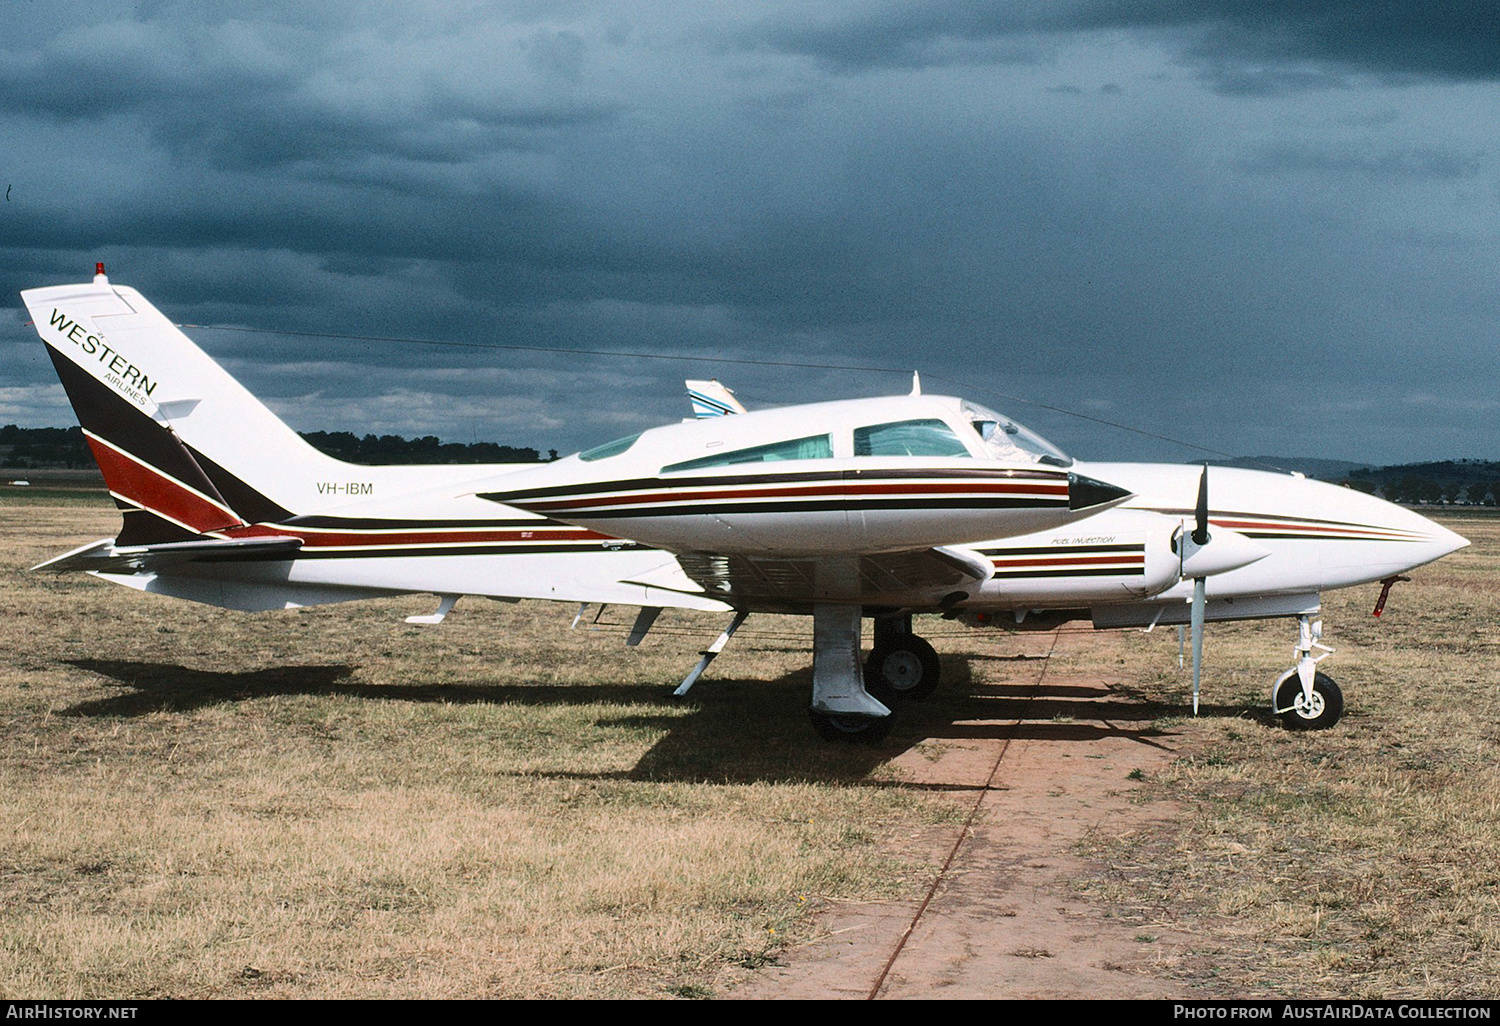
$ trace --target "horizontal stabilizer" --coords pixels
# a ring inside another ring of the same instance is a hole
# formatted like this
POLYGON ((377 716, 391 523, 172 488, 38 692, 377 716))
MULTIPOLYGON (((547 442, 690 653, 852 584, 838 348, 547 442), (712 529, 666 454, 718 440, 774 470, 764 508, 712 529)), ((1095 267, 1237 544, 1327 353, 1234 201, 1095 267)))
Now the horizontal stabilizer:
POLYGON ((156 570, 168 566, 191 562, 217 561, 284 552, 290 554, 301 547, 301 538, 279 537, 240 539, 210 539, 142 546, 118 546, 110 538, 86 545, 33 567, 33 571, 127 573, 156 570))

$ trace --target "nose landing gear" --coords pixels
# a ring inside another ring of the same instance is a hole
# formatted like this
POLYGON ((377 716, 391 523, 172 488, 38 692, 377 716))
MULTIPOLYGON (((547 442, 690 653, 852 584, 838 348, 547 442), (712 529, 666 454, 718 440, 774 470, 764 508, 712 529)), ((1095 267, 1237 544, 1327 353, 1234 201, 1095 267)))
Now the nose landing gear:
POLYGON ((1280 717, 1284 726, 1293 730, 1318 730, 1330 728, 1342 717, 1345 703, 1340 688, 1329 676, 1316 671, 1315 666, 1333 652, 1332 648, 1321 643, 1322 620, 1312 621, 1308 615, 1300 615, 1299 620, 1299 637, 1294 653, 1298 659, 1296 665, 1278 677, 1273 688, 1272 712, 1280 717), (1314 656, 1313 649, 1322 650, 1314 656))

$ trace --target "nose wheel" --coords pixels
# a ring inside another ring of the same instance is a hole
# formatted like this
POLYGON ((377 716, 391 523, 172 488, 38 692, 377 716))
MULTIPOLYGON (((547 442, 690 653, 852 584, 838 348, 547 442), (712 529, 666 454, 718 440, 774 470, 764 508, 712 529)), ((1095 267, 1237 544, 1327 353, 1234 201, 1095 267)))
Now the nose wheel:
POLYGON ((1318 730, 1330 728, 1342 717, 1344 701, 1341 690, 1333 679, 1322 673, 1315 674, 1311 696, 1306 696, 1301 682, 1295 673, 1279 685, 1276 692, 1275 709, 1285 727, 1292 730, 1318 730))

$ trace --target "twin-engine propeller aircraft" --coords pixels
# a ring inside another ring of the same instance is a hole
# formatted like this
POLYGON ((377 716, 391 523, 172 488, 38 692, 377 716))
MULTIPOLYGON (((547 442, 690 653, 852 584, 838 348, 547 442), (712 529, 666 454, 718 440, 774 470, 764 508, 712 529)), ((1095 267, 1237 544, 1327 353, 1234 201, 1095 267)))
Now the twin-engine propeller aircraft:
POLYGON ((310 447, 134 290, 110 284, 100 264, 93 283, 31 290, 22 294, 124 519, 120 533, 46 562, 36 569, 81 571, 140 590, 253 612, 417 591, 440 595, 439 611, 410 622, 439 623, 461 595, 639 606, 628 644, 638 644, 665 606, 733 613, 730 623, 677 691, 684 694, 752 611, 811 614, 814 632, 812 720, 827 738, 876 739, 888 732, 893 704, 930 693, 940 678, 937 656, 911 629, 914 613, 939 612, 971 624, 1033 629, 1087 617, 1098 627, 1193 624, 1195 702, 1205 621, 1277 616, 1299 618, 1298 660, 1273 686, 1273 707, 1291 726, 1330 727, 1343 711, 1339 690, 1313 666, 1327 654, 1316 617, 1321 590, 1390 578, 1468 544, 1454 533, 1389 502, 1294 476, 1215 468, 1164 465, 1079 463, 993 410, 954 398, 920 393, 748 412, 717 382, 688 383, 697 419, 659 427, 546 464, 369 467, 342 463, 310 447), (875 619, 875 649, 860 663, 861 620, 875 619))

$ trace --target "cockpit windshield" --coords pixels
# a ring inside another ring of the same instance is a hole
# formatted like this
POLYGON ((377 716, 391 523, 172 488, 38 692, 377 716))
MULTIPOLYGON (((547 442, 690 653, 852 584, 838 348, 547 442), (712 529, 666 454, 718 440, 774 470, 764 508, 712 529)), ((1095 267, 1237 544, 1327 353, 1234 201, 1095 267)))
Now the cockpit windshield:
POLYGON ((981 438, 987 451, 997 459, 1013 462, 1026 462, 1063 467, 1072 466, 1073 460, 1050 442, 1019 424, 985 407, 964 402, 965 415, 981 438))

